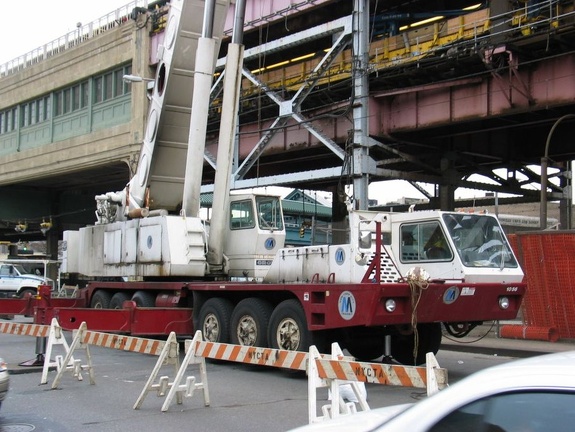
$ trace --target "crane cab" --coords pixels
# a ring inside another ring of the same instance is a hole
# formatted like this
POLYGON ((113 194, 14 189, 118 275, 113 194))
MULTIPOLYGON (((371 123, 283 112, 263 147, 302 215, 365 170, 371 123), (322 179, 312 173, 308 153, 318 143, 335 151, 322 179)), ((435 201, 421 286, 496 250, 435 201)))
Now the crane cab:
POLYGON ((235 278, 244 278, 260 280, 267 274, 276 252, 284 246, 286 235, 280 197, 270 195, 243 194, 230 196, 230 205, 228 231, 224 248, 224 253, 227 262, 228 276, 235 278))

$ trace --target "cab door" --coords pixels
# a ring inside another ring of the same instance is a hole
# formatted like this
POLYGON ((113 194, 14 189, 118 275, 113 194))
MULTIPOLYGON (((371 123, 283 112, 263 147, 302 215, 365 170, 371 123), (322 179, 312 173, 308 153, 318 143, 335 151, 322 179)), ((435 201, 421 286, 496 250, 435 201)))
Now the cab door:
POLYGON ((17 291, 19 283, 18 275, 12 265, 6 264, 2 264, 0 267, 0 290, 5 291, 17 291))

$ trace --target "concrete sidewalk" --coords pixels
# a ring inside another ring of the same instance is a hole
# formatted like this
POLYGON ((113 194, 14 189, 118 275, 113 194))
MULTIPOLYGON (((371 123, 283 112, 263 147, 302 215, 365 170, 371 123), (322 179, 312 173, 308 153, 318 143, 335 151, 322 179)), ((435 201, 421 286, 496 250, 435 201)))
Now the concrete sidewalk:
POLYGON ((514 357, 528 357, 550 353, 575 350, 575 340, 560 340, 556 342, 537 340, 519 339, 503 338, 499 337, 498 332, 500 326, 507 325, 522 325, 521 321, 509 321, 511 322, 490 323, 486 323, 473 329, 469 335, 460 339, 454 338, 444 332, 441 349, 445 350, 482 353, 483 354, 502 355, 514 357))

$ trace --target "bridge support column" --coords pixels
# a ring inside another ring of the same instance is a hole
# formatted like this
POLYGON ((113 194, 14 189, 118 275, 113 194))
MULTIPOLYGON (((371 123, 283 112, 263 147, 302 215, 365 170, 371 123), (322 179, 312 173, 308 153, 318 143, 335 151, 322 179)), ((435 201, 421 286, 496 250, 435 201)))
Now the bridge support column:
POLYGON ((564 198, 560 200, 559 206, 560 212, 560 229, 564 230, 568 230, 572 229, 572 162, 567 162, 565 168, 562 173, 560 180, 560 185, 563 190, 564 194, 564 198))
POLYGON ((455 197, 454 199, 455 187, 451 184, 449 184, 449 179, 454 170, 453 165, 453 160, 448 156, 441 159, 441 170, 444 181, 442 184, 437 187, 437 195, 439 199, 439 209, 445 211, 451 211, 455 209, 455 197))

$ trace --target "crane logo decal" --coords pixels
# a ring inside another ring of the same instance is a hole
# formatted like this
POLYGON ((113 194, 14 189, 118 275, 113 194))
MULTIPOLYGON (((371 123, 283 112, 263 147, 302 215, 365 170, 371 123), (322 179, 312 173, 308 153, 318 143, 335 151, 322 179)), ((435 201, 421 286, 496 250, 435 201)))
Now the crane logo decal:
POLYGON ((356 302, 353 294, 349 291, 343 291, 340 295, 338 302, 338 308, 340 316, 345 320, 351 320, 354 316, 356 309, 356 302))
POLYGON ((459 293, 459 288, 455 286, 452 286, 445 291, 443 297, 443 302, 446 304, 451 304, 455 302, 459 296, 460 292, 459 293))
POLYGON ((264 245, 267 250, 271 250, 275 248, 276 242, 274 238, 267 238, 264 245))
POLYGON ((335 252, 335 257, 334 255, 335 261, 338 265, 342 265, 345 261, 345 252, 342 248, 338 248, 335 252))

